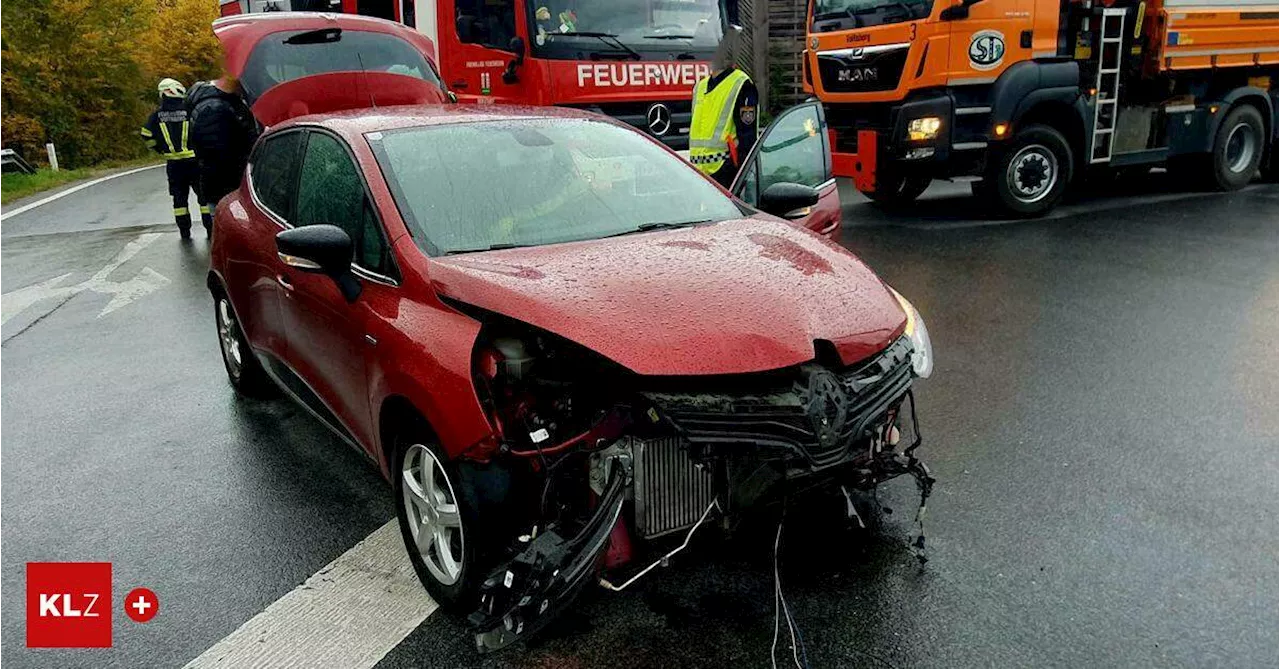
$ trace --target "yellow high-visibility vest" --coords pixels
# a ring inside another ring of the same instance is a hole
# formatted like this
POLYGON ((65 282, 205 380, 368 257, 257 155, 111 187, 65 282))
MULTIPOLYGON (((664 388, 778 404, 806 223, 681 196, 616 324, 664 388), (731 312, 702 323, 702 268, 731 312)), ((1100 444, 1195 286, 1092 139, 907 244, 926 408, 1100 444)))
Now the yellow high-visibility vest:
POLYGON ((708 176, 720 169, 731 156, 730 150, 731 142, 736 146, 737 134, 736 125, 732 121, 733 110, 742 86, 750 80, 748 75, 740 70, 734 69, 714 89, 707 91, 710 77, 701 78, 694 87, 689 145, 690 149, 690 161, 708 176))
POLYGON ((185 120, 181 122, 181 141, 179 145, 175 145, 168 128, 168 124, 162 121, 158 123, 164 141, 168 150, 162 154, 168 160, 178 160, 194 158, 195 154, 194 150, 188 148, 188 140, 190 120, 185 120))

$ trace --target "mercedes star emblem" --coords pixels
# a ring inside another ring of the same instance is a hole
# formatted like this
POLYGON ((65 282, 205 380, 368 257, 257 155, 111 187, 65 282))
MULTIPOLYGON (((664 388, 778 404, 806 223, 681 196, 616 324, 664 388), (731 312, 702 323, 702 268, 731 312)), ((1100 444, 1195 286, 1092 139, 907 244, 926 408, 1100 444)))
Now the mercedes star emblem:
POLYGON ((669 131, 671 124, 671 113, 668 107, 662 103, 655 103, 648 108, 647 115, 647 119, 648 127, 651 133, 656 136, 663 136, 669 131))

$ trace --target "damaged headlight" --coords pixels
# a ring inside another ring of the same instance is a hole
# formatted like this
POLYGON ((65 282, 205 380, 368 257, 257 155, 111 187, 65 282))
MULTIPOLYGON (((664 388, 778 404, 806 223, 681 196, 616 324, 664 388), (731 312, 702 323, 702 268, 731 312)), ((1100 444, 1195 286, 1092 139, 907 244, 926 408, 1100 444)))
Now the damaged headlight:
POLYGON ((915 375, 921 378, 927 378, 931 375, 933 367, 933 353, 930 339, 927 328, 921 315, 909 301, 895 290, 890 289, 907 315, 907 322, 905 333, 913 345, 912 362, 912 368, 915 375))

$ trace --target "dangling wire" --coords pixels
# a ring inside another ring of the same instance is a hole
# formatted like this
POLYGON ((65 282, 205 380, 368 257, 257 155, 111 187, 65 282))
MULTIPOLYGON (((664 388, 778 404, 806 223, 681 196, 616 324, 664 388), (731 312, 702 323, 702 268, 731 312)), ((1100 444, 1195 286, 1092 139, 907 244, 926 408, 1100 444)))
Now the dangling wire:
POLYGON ((785 518, 786 502, 784 497, 782 514, 775 537, 773 561, 774 572, 775 614, 773 639, 771 646, 771 664, 773 669, 777 669, 776 656, 776 649, 778 637, 778 624, 780 616, 786 620, 791 640, 793 655, 793 660, 797 669, 808 669, 807 652, 805 648, 802 635, 796 624, 787 604, 781 587, 779 561, 780 546, 783 524, 785 518))

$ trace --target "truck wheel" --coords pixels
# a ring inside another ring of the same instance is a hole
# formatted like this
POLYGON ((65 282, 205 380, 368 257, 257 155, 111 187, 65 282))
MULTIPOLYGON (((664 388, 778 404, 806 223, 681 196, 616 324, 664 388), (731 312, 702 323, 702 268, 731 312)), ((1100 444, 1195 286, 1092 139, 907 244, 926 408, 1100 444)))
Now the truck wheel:
POLYGON ((1241 104, 1230 111, 1219 127, 1215 136, 1212 158, 1212 182, 1218 190, 1227 191, 1240 189, 1249 183, 1258 169, 1265 151, 1265 127, 1260 113, 1251 104, 1241 104))
POLYGON ((876 184, 880 187, 873 191, 864 193, 868 198, 885 207, 894 207, 909 204, 919 197, 931 184, 932 178, 925 176, 888 175, 876 184))
POLYGON ((467 494, 462 472, 455 462, 449 461, 440 447, 428 436, 427 431, 409 428, 405 435, 396 439, 396 455, 391 469, 393 493, 401 533, 414 570, 430 596, 445 609, 454 613, 467 614, 477 606, 476 591, 487 574, 489 560, 485 557, 494 551, 474 502, 467 494))
POLYGON ((994 202, 1004 214, 1015 216, 1039 216, 1053 208, 1063 196, 1072 176, 1073 156, 1067 141, 1060 132, 1046 125, 1030 125, 1018 131, 1010 141, 992 157, 987 169, 980 192, 988 190, 994 195, 994 202))

